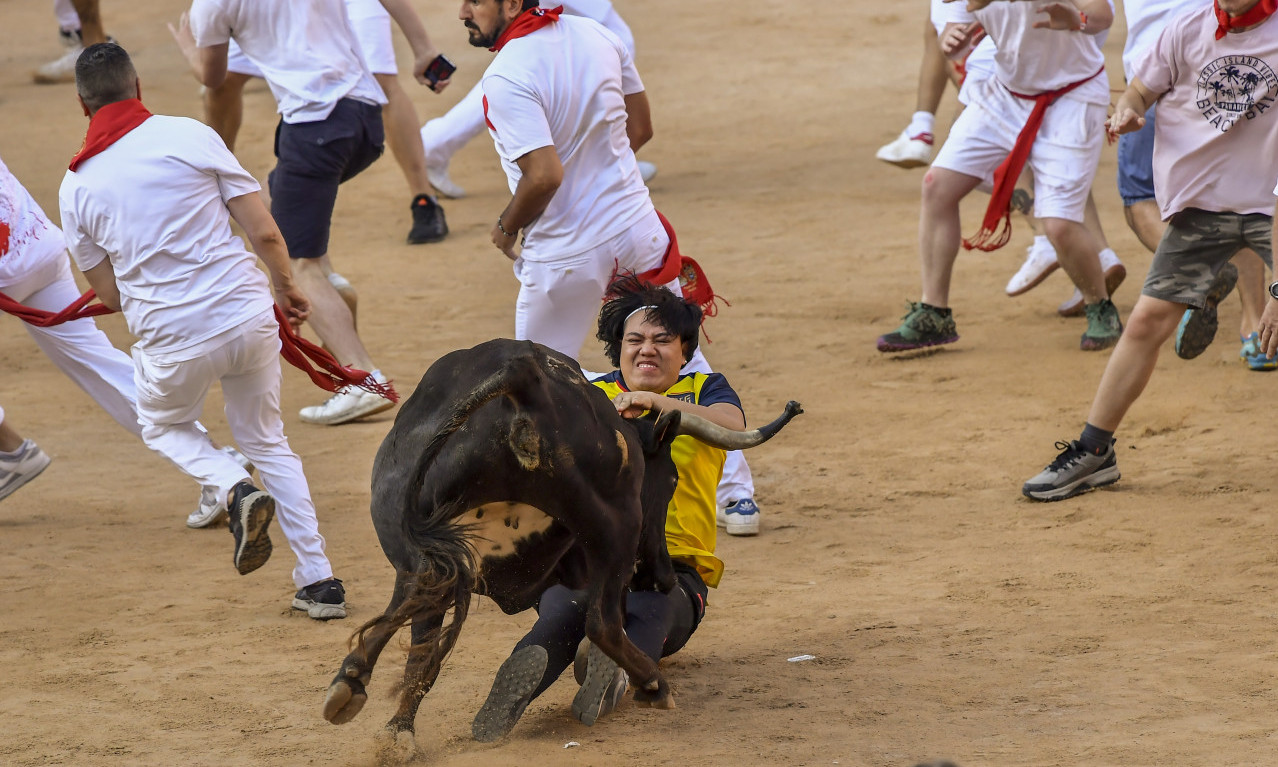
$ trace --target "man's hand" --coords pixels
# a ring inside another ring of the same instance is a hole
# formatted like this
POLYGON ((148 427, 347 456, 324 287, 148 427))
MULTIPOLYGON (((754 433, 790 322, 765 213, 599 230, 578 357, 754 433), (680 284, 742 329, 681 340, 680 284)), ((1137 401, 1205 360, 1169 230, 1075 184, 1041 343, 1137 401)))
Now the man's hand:
POLYGON ((952 57, 956 53, 970 47, 974 47, 984 35, 984 29, 979 23, 974 22, 967 24, 951 24, 946 26, 941 37, 938 42, 942 53, 947 57, 952 57))
POLYGON ((184 11, 181 15, 176 27, 170 22, 166 24, 175 42, 188 62, 197 80, 203 82, 203 67, 198 47, 191 31, 188 12, 184 11))
POLYGON ((1147 123, 1143 114, 1120 102, 1106 124, 1107 131, 1112 136, 1138 131, 1147 123))
POLYGON ((494 245, 506 255, 511 261, 515 261, 519 257, 515 250, 515 245, 518 238, 518 231, 514 232, 509 235, 503 233, 502 228, 500 224, 494 224, 491 234, 491 239, 494 245))
POLYGON ((275 300, 283 311, 293 329, 297 331, 309 316, 311 309, 311 304, 307 296, 297 286, 291 286, 287 288, 275 288, 275 300))
POLYGON ((659 409, 659 401, 663 397, 652 392, 643 391, 621 392, 614 397, 612 401, 617 410, 618 414, 627 419, 637 418, 647 411, 659 409))
POLYGON ((1047 14, 1048 19, 1034 22, 1033 27, 1061 31, 1077 31, 1083 29, 1083 17, 1081 11, 1071 3, 1065 2, 1051 2, 1039 8, 1037 12, 1047 14))

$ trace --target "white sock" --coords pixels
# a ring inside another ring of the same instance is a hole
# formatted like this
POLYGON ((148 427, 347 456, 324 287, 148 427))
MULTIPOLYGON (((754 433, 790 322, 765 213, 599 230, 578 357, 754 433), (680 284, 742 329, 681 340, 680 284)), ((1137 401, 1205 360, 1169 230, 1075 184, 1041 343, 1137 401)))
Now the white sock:
POLYGON ((919 111, 913 114, 911 121, 906 129, 906 134, 912 138, 918 137, 922 134, 932 135, 934 131, 935 119, 935 115, 929 112, 919 111))
POLYGON ((1099 258, 1102 270, 1104 270, 1121 263, 1119 258, 1113 249, 1107 248, 1099 252, 1099 258))
POLYGON ((1054 247, 1046 235, 1035 235, 1034 240, 1031 246, 1031 250, 1037 251, 1044 250, 1051 252, 1055 257, 1055 251, 1054 247))

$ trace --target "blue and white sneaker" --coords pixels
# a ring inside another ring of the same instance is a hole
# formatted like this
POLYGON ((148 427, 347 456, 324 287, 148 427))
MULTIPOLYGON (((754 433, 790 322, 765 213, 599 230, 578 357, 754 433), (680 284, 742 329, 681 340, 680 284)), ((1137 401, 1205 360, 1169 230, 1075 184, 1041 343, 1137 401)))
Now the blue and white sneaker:
POLYGON ((759 533, 760 510, 753 498, 743 498, 732 502, 717 512, 716 520, 718 525, 724 528, 729 535, 740 536, 753 536, 759 533))
POLYGON ((1278 357, 1272 356, 1266 356, 1260 351, 1259 338, 1257 331, 1240 339, 1242 343, 1239 356, 1251 370, 1263 372, 1278 369, 1278 357))

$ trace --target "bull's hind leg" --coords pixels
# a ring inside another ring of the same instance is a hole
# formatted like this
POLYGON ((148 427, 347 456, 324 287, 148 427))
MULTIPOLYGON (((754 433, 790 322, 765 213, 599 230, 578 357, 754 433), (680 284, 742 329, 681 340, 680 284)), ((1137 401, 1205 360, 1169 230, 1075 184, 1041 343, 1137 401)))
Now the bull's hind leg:
POLYGON ((412 626, 412 644, 409 650, 398 710, 386 726, 392 732, 413 732, 415 728, 415 718, 422 700, 437 679, 443 660, 451 650, 457 638, 457 631, 443 631, 444 612, 414 616, 412 626))
POLYGON ((323 709, 324 718, 334 724, 343 724, 352 720, 361 710, 367 699, 366 687, 370 680, 372 670, 381 652, 394 634, 405 622, 395 616, 405 600, 413 578, 405 573, 397 572, 392 598, 382 615, 366 624, 356 633, 357 639, 356 646, 345 658, 341 667, 329 687, 323 709))

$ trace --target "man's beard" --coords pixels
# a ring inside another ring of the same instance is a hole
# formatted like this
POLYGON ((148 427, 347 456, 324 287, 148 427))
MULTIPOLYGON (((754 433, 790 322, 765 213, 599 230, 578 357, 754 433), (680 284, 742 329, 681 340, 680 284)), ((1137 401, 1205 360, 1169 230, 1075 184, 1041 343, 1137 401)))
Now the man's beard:
POLYGON ((486 48, 492 48, 496 43, 498 39, 505 30, 508 25, 503 20, 498 23, 489 35, 483 35, 477 25, 472 22, 468 21, 464 23, 468 30, 470 44, 475 47, 486 48))

